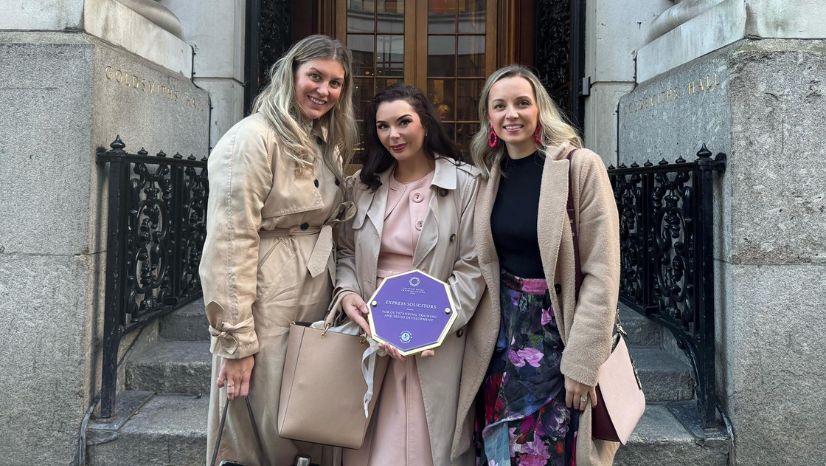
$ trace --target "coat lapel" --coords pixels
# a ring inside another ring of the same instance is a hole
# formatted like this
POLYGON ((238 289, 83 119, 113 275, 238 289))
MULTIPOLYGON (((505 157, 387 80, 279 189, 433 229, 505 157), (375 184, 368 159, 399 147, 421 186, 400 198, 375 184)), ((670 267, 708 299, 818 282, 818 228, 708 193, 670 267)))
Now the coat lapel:
MULTIPOLYGON (((559 160, 561 154, 566 153, 569 148, 566 143, 547 154, 544 165, 540 191, 537 231, 541 260, 549 288, 553 289, 555 282, 555 274, 560 244, 564 226, 567 222, 567 205, 569 162, 563 158, 559 160)), ((563 322, 558 321, 559 329, 564 329, 563 322)), ((557 319, 561 320, 561 312, 557 311, 557 319)))
POLYGON ((366 223, 363 217, 359 224, 354 223, 354 228, 361 228, 362 230, 359 236, 359 241, 355 248, 360 251, 357 256, 361 266, 366 268, 363 275, 367 282, 367 289, 363 290, 369 295, 375 290, 378 258, 380 252, 381 238, 384 222, 384 215, 389 187, 388 178, 392 169, 380 175, 381 184, 375 192, 365 191, 357 201, 358 212, 366 211, 366 217, 371 221, 366 223))
MULTIPOLYGON (((448 212, 448 206, 444 206, 443 202, 454 202, 454 200, 438 194, 439 189, 431 190, 431 196, 428 207, 428 212, 424 220, 422 230, 415 249, 412 262, 412 269, 420 268, 423 262, 435 247, 438 239, 440 211, 448 212)), ((431 188, 438 188, 450 191, 451 196, 458 195, 456 191, 457 185, 457 169, 453 162, 443 157, 437 157, 435 161, 435 169, 431 183, 431 188)))
POLYGON ((476 236, 478 255, 482 273, 489 287, 498 287, 498 258, 493 241, 490 218, 501 178, 500 166, 497 162, 492 168, 489 179, 484 183, 477 196, 477 207, 474 219, 474 228, 476 236))

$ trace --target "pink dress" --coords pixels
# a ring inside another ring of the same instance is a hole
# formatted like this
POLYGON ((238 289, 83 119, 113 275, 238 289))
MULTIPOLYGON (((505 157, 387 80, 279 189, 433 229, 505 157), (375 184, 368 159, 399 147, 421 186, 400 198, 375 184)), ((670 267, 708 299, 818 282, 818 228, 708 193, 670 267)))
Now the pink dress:
MULTIPOLYGON (((388 465, 413 466, 433 466, 429 435, 415 357, 407 356, 404 361, 390 360, 373 416, 362 447, 357 450, 343 450, 343 466, 384 466, 388 465)), ((410 270, 415 250, 429 205, 433 172, 421 179, 408 183, 400 183, 390 176, 388 194, 377 269, 378 280, 410 270)))

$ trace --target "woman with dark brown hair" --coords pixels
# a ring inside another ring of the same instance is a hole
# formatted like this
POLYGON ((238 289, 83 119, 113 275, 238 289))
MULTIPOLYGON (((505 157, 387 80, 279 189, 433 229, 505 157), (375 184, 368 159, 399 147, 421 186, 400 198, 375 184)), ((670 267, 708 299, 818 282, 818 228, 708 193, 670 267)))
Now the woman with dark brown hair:
POLYGON ((365 319, 368 309, 365 303, 385 277, 417 269, 448 283, 458 316, 441 346, 416 355, 403 356, 393 346, 381 345, 391 358, 362 449, 344 451, 344 466, 371 466, 402 465, 415 466, 472 465, 474 459, 471 451, 459 458, 451 456, 459 388, 460 368, 465 346, 463 328, 475 310, 484 288, 473 244, 472 221, 477 185, 478 170, 461 162, 459 153, 439 122, 432 105, 420 91, 410 86, 397 85, 379 92, 367 116, 367 154, 363 169, 348 181, 348 191, 358 209, 354 219, 343 226, 337 270, 335 305, 340 304, 347 316, 369 333, 369 327, 365 319))

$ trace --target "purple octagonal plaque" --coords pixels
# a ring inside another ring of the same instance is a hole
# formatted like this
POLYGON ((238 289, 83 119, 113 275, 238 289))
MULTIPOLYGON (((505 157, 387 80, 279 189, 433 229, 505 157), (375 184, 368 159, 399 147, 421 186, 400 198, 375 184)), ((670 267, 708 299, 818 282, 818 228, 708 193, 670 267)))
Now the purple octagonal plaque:
POLYGON ((456 317, 455 307, 447 284, 419 270, 408 272, 388 277, 384 280, 367 303, 370 309, 369 322, 373 336, 376 340, 393 345, 404 355, 412 354, 437 347, 441 344, 456 317))

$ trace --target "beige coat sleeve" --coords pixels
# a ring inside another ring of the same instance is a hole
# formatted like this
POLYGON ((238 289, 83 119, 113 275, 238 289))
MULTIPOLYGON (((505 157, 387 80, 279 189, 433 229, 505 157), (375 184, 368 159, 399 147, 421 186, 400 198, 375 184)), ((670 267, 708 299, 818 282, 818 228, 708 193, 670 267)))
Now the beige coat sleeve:
POLYGON ((461 195, 461 208, 457 238, 459 245, 458 255, 453 267, 453 271, 447 281, 453 296, 457 310, 457 317, 450 330, 454 331, 465 326, 473 315, 480 301, 486 286, 480 267, 473 234, 474 213, 478 189, 478 177, 474 177, 467 184, 462 183, 460 191, 454 194, 461 195))
POLYGON ((601 158, 589 150, 577 150, 573 170, 578 230, 579 252, 583 277, 569 338, 562 357, 561 370, 564 374, 582 383, 592 386, 596 385, 599 367, 607 358, 611 349, 606 343, 610 341, 617 305, 620 271, 619 228, 618 215, 609 178, 601 158))
MULTIPOLYGON (((352 227, 353 223, 353 218, 339 224, 337 235, 336 276, 336 280, 333 300, 331 308, 336 308, 340 302, 340 299, 345 292, 354 292, 366 299, 362 294, 358 279, 356 268, 355 251, 355 235, 352 227)), ((345 196, 347 201, 355 201, 355 190, 358 189, 358 172, 345 180, 345 196)))
POLYGON ((262 208, 273 183, 270 148, 266 131, 253 122, 240 125, 219 141, 208 161, 209 187, 207 234, 199 270, 212 340, 211 351, 220 356, 233 359, 246 357, 259 351, 252 313, 252 306, 256 298, 259 238, 262 208))

